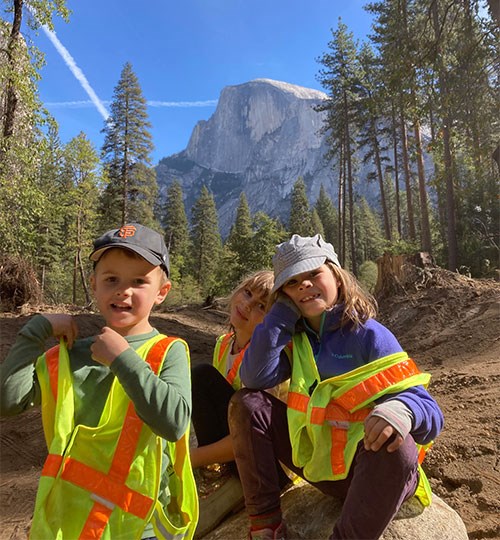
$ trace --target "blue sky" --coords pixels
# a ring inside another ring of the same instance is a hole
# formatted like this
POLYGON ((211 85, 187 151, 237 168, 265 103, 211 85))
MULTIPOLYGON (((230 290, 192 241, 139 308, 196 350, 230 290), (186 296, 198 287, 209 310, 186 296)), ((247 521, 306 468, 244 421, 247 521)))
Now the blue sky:
POLYGON ((96 105, 96 101, 108 107, 124 64, 130 61, 147 101, 160 102, 161 106, 147 106, 154 143, 153 164, 157 163, 161 158, 183 150, 197 121, 209 118, 214 112, 219 95, 224 86, 241 84, 256 78, 268 78, 322 90, 316 79, 320 66, 316 59, 326 51, 332 28, 336 30, 339 16, 359 40, 365 39, 370 31, 371 17, 363 10, 364 0, 177 0, 70 0, 66 3, 72 11, 69 23, 55 19, 55 36, 67 52, 65 60, 47 33, 42 31, 30 37, 45 56, 46 64, 41 71, 40 98, 59 123, 61 141, 65 143, 83 130, 99 151, 104 140, 100 131, 104 125, 103 110, 96 105), (86 79, 89 90, 96 95, 93 104, 84 88, 86 79), (78 80, 69 68, 71 62, 80 73, 78 80))

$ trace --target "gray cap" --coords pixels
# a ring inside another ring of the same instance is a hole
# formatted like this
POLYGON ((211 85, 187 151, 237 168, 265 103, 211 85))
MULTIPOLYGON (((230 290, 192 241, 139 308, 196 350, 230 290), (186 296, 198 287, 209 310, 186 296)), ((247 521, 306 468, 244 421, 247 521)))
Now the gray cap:
POLYGON ((323 265, 328 260, 340 267, 337 255, 332 244, 324 241, 320 234, 310 237, 304 237, 294 234, 290 240, 277 245, 276 252, 273 258, 273 263, 275 280, 272 292, 276 291, 287 281, 292 277, 301 273, 316 269, 323 265))
POLYGON ((134 252, 139 255, 152 265, 159 266, 166 272, 167 276, 170 275, 168 250, 161 234, 153 230, 138 223, 130 223, 122 226, 121 228, 108 231, 94 241, 93 251, 89 256, 91 260, 97 262, 105 251, 111 248, 124 248, 134 252))

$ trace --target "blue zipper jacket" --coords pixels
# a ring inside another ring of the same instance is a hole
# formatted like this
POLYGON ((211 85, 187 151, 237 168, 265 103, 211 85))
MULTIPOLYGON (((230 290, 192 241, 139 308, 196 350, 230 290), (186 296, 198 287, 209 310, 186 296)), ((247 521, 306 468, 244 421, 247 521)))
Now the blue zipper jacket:
MULTIPOLYGON (((255 328, 252 339, 243 359, 240 372, 241 380, 246 387, 252 389, 261 389, 273 387, 291 376, 291 365, 283 349, 292 338, 295 332, 304 331, 307 335, 311 345, 320 375, 322 380, 345 373, 382 357, 404 351, 393 334, 384 326, 374 319, 369 319, 357 328, 349 327, 340 328, 340 322, 343 306, 339 305, 324 313, 319 334, 312 330, 296 310, 285 303, 278 301, 272 307, 261 324, 255 328)), ((385 396, 376 403, 396 399, 404 403, 412 413, 412 425, 411 434, 417 443, 426 444, 435 438, 441 431, 444 421, 442 413, 438 405, 423 386, 416 386, 399 393, 385 396)))

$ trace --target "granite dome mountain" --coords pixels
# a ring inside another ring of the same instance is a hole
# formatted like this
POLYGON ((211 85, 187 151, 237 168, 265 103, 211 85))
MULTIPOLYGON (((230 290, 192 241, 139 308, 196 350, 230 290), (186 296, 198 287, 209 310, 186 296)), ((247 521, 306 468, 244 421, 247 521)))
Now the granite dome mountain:
POLYGON ((216 111, 209 119, 198 122, 193 130, 188 146, 184 151, 162 159, 156 169, 160 192, 163 197, 172 180, 178 179, 182 187, 188 215, 203 185, 207 186, 214 196, 218 211, 221 233, 226 236, 234 220, 236 210, 241 192, 245 192, 252 213, 259 210, 287 222, 293 185, 300 176, 304 179, 309 200, 315 203, 322 183, 334 201, 337 181, 337 174, 325 159, 327 148, 325 135, 321 134, 324 113, 315 112, 314 107, 327 97, 323 92, 269 79, 256 79, 243 84, 225 87, 221 92, 216 111))

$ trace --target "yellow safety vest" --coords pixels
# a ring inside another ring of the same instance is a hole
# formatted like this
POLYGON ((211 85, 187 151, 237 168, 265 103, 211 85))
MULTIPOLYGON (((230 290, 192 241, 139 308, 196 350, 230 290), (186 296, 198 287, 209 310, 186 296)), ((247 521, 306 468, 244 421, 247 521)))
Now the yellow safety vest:
MULTIPOLYGON (((69 356, 65 343, 61 340, 60 345, 51 349, 37 360, 36 369, 42 392, 42 420, 49 453, 41 474, 30 535, 31 540, 140 539, 146 525, 151 522, 158 539, 192 540, 198 519, 198 499, 188 451, 189 428, 178 442, 169 442, 159 437, 138 417, 133 404, 118 381, 114 379, 97 427, 74 425, 74 398, 69 356), (161 465, 164 443, 170 460, 168 469, 170 498, 167 508, 163 508, 159 500, 161 465)), ((184 344, 189 359, 188 346, 183 340, 157 335, 137 349, 137 353, 149 363, 154 373, 158 374, 168 351, 174 340, 184 344)))
MULTIPOLYGON (((306 334, 302 332, 293 336, 293 351, 292 372, 287 405, 287 411, 293 461, 296 466, 303 468, 304 477, 313 482, 344 479, 348 475, 358 444, 364 438, 364 421, 373 408, 376 399, 388 393, 400 392, 412 386, 427 385, 431 374, 421 373, 405 352, 395 354, 376 360, 349 372, 321 381, 312 349, 306 334)), ((419 447, 420 482, 416 494, 426 507, 431 501, 430 486, 420 464, 431 444, 419 447)))
POLYGON ((248 347, 249 343, 241 350, 234 360, 230 370, 226 375, 227 367, 227 359, 230 352, 230 346, 234 337, 234 333, 233 332, 220 336, 217 340, 213 355, 213 366, 222 374, 235 390, 239 390, 242 386, 240 375, 240 367, 245 352, 248 347))

